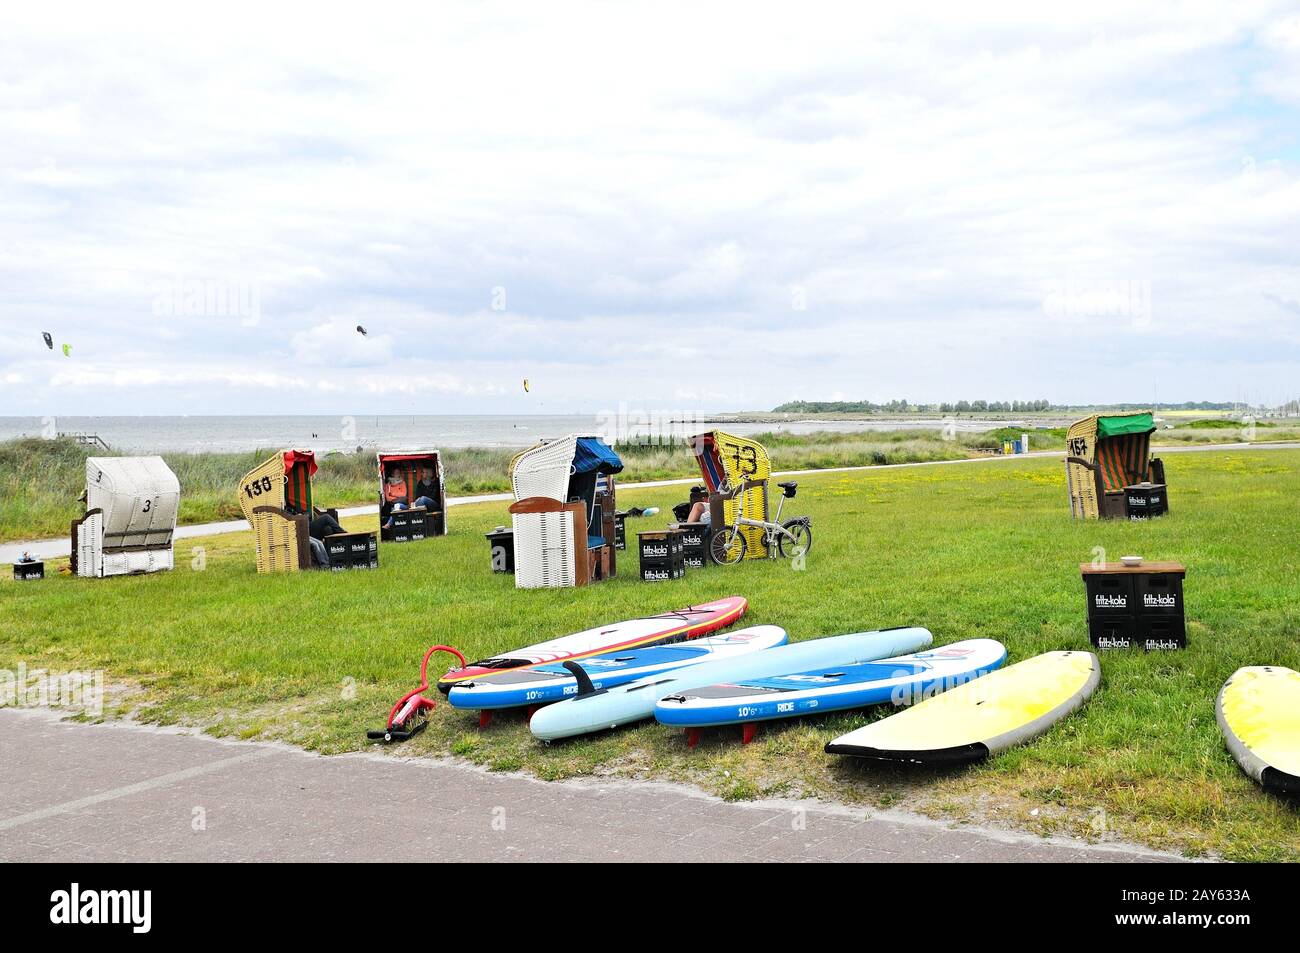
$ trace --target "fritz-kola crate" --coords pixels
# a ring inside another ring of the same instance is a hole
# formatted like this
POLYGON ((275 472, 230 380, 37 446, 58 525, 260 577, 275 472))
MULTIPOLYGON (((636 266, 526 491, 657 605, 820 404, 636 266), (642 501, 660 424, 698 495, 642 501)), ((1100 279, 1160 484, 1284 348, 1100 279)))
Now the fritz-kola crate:
POLYGON ((1175 562, 1151 562, 1128 567, 1120 563, 1082 564, 1080 568, 1087 594, 1089 635, 1092 646, 1101 649, 1141 647, 1148 651, 1186 648, 1186 636, 1183 590, 1185 567, 1175 562))
POLYGON ((1149 483, 1132 485, 1124 487, 1125 512, 1129 519, 1147 519, 1168 513, 1167 485, 1149 483))
POLYGON ((667 529, 643 532, 638 534, 639 556, 641 562, 661 560, 665 561, 678 559, 685 553, 681 531, 674 529, 667 529))
POLYGON ((646 531, 638 535, 638 547, 640 558, 640 573, 643 581, 664 581, 682 578, 686 571, 685 554, 682 542, 682 533, 676 529, 646 531))
POLYGON ((427 511, 420 508, 394 511, 391 516, 392 524, 387 533, 389 541, 398 542, 418 541, 426 538, 427 522, 427 511))
POLYGON ((326 537, 325 542, 331 570, 338 571, 357 568, 378 568, 378 544, 374 532, 368 533, 352 533, 338 534, 326 537))
POLYGON ((44 578, 44 562, 37 560, 18 561, 13 564, 13 576, 16 581, 30 581, 44 578))

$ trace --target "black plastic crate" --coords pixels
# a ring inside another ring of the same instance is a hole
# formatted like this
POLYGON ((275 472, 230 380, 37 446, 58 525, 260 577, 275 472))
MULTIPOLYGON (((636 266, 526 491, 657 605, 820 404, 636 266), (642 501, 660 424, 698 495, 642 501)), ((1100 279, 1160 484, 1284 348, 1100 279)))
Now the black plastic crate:
POLYGON ((1168 513, 1167 488, 1161 484, 1127 486, 1124 491, 1125 512, 1129 519, 1147 519, 1168 513))
POLYGON ((39 561, 18 562, 13 564, 13 578, 17 581, 30 581, 44 578, 44 561, 39 561))
POLYGON ((1125 615, 1112 616, 1093 618, 1089 623, 1089 635, 1091 644, 1099 650, 1116 649, 1127 649, 1136 647, 1138 643, 1138 627, 1134 617, 1125 615))
POLYGON ((378 568, 378 544, 374 533, 354 533, 352 534, 338 534, 327 537, 324 541, 329 559, 329 567, 333 570, 340 570, 356 568, 378 568))
POLYGON ((642 563, 640 567, 640 573, 642 581, 668 581, 683 578, 687 572, 684 562, 679 561, 674 563, 642 563))
POLYGON ((615 512, 615 549, 621 551, 626 549, 626 522, 627 512, 615 512))
POLYGON ((638 536, 639 558, 642 563, 680 560, 684 553, 681 531, 674 529, 641 532, 638 536))
POLYGON ((1181 575, 1174 573, 1135 574, 1135 611, 1141 615, 1184 615, 1183 586, 1183 579, 1181 575))
POLYGON ((502 573, 513 574, 515 570, 515 553, 513 529, 498 525, 492 532, 485 534, 491 549, 491 568, 494 573, 502 573))
POLYGON ((1185 622, 1183 616, 1147 616, 1137 619, 1137 633, 1141 647, 1149 651, 1178 650, 1185 649, 1187 644, 1185 622))
POLYGON ((1089 619, 1105 616, 1122 615, 1131 615, 1137 610, 1132 576, 1126 573, 1088 573, 1084 578, 1086 587, 1089 619))
POLYGON ((677 528, 681 533, 684 552, 702 553, 706 551, 709 543, 711 525, 706 523, 682 523, 677 528))
POLYGON ((421 509, 394 511, 391 515, 391 525, 387 533, 388 540, 394 542, 405 542, 423 540, 427 536, 428 516, 427 512, 421 509))

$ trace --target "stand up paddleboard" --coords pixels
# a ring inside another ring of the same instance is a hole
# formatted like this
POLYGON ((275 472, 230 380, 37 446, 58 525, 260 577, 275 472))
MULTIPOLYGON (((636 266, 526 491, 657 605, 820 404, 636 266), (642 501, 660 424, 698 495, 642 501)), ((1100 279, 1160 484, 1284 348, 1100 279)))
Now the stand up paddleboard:
POLYGON ((1003 644, 991 639, 975 639, 909 655, 844 666, 824 666, 771 677, 728 682, 673 692, 658 701, 653 714, 661 724, 690 729, 735 724, 745 724, 744 743, 752 740, 756 722, 857 708, 891 702, 898 705, 915 704, 934 695, 959 686, 999 668, 1007 657, 1003 644))
POLYGON ((974 762, 1036 737, 1084 704, 1100 683, 1101 674, 1098 656, 1088 652, 1062 651, 1045 653, 994 672, 926 700, 910 708, 836 738, 825 747, 828 753, 890 760, 932 763, 974 762))
MULTIPOLYGON (((682 643, 611 652, 586 658, 581 663, 581 669, 589 679, 582 686, 592 692, 617 686, 692 665, 740 656, 786 644, 788 638, 785 629, 766 624, 682 643)), ((577 695, 580 689, 579 678, 563 664, 551 664, 526 669, 501 672, 453 685, 448 695, 449 704, 458 709, 487 710, 548 704, 577 695)))
POLYGON ((762 678, 821 667, 846 666, 917 650, 930 644, 932 636, 925 628, 909 627, 810 640, 773 648, 738 658, 707 662, 600 692, 585 694, 540 709, 530 721, 530 729, 537 738, 548 741, 616 727, 653 716, 656 702, 667 695, 727 681, 762 678))
POLYGON ((1240 667, 1225 683, 1216 700, 1216 717, 1230 753, 1244 772, 1267 790, 1290 794, 1300 793, 1300 672, 1277 666, 1240 667))
POLYGON ((607 625, 564 636, 472 663, 446 673, 436 686, 444 695, 456 684, 507 670, 514 670, 578 659, 605 653, 697 638, 730 625, 740 618, 747 609, 747 599, 736 596, 655 616, 607 625))

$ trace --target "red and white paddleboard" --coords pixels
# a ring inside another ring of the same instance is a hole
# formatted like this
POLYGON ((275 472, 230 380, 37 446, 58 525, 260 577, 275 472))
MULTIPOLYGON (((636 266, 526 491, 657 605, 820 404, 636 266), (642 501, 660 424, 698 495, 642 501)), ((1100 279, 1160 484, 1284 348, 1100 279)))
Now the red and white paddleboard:
POLYGON ((734 596, 657 615, 594 628, 484 659, 450 671, 438 682, 437 688, 445 694, 457 683, 507 670, 517 670, 545 664, 581 659, 601 653, 697 638, 730 625, 742 617, 748 607, 745 597, 734 596))

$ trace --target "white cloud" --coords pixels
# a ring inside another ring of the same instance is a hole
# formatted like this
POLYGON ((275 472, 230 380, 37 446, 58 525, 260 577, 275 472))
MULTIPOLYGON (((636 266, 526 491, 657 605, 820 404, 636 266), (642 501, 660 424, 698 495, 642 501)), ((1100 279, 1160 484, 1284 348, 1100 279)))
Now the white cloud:
POLYGON ((374 367, 386 364, 392 361, 393 340, 390 335, 365 333, 359 331, 366 326, 353 320, 334 320, 293 335, 291 347, 295 364, 324 367, 374 367))
POLYGON ((261 412, 268 391, 291 391, 302 412, 372 412, 433 397, 450 412, 598 409, 619 398, 647 405, 686 393, 719 409, 838 394, 868 398, 1047 397, 1059 400, 1142 399, 1157 382, 1162 399, 1229 398, 1244 387, 1294 397, 1300 330, 1295 313, 1276 302, 1300 300, 1291 254, 1300 217, 1296 111, 1300 103, 1299 20, 1285 4, 1087 5, 1068 16, 1027 2, 882 10, 829 5, 530 6, 487 2, 447 8, 412 5, 368 22, 344 11, 295 12, 238 3, 199 24, 184 6, 67 11, 34 4, 10 11, 0 49, 0 403, 59 412, 127 412, 141 404, 194 412, 261 412), (1150 283, 1152 312, 1137 349, 1119 347, 1123 326, 1053 321, 1043 311, 1044 286, 1073 278, 1150 283), (214 281, 259 291, 256 323, 209 312, 157 314, 157 287, 214 281), (36 327, 74 343, 73 365, 40 352, 36 327))

